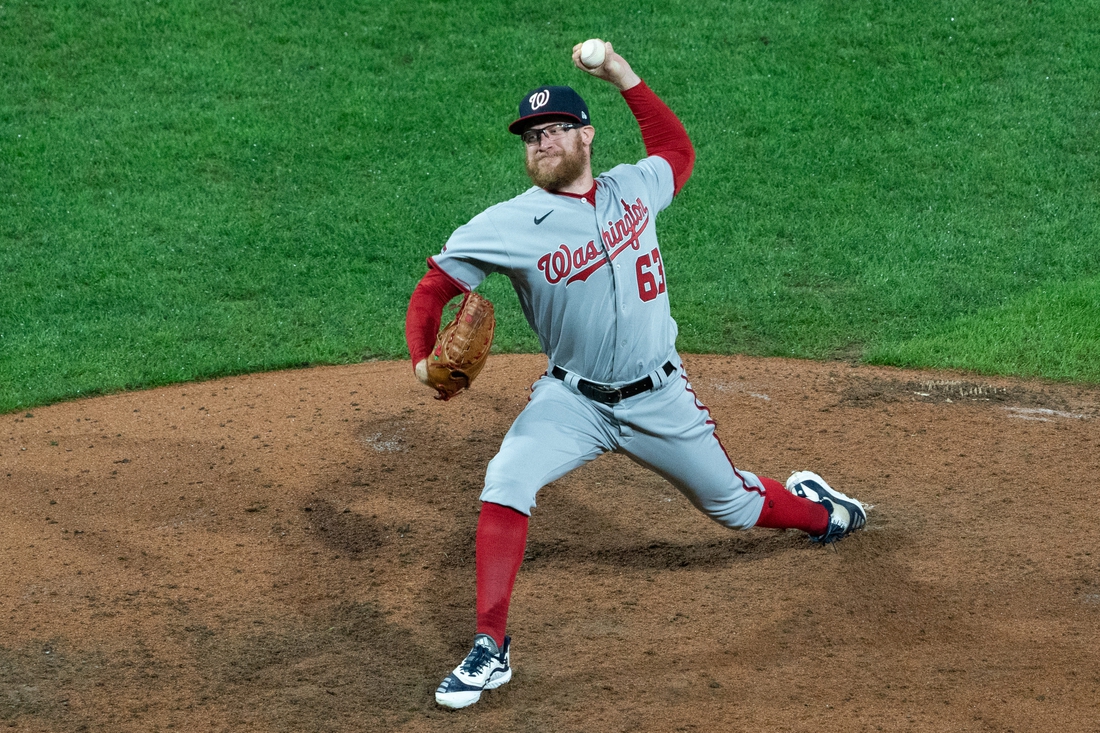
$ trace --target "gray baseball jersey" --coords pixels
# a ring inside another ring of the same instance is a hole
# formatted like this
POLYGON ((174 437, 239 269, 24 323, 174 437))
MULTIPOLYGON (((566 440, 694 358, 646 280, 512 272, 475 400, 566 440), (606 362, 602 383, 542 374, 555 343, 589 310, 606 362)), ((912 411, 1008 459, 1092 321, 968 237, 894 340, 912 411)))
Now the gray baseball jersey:
POLYGON ((653 155, 634 165, 621 165, 598 177, 595 205, 583 199, 532 188, 510 200, 491 207, 454 232, 433 264, 471 291, 494 271, 510 277, 526 317, 551 362, 546 376, 537 381, 527 405, 511 427, 487 470, 481 499, 531 514, 539 489, 603 453, 617 450, 665 477, 712 519, 734 529, 754 526, 763 504, 763 487, 756 475, 735 469, 715 433, 710 413, 696 398, 675 351, 677 327, 670 314, 664 268, 656 235, 655 216, 670 204, 674 192, 673 171, 664 159, 653 155), (578 379, 616 388, 649 376, 652 388, 611 405, 584 397, 578 379))
POLYGON ((489 208, 455 231, 433 263, 464 286, 474 290, 489 273, 500 272, 510 277, 524 313, 551 363, 598 383, 617 384, 633 381, 667 361, 674 352, 677 328, 669 309, 663 266, 656 235, 655 218, 673 199, 673 174, 667 162, 660 157, 648 157, 636 165, 621 165, 598 177, 595 205, 582 199, 553 194, 535 187, 512 199, 489 208))

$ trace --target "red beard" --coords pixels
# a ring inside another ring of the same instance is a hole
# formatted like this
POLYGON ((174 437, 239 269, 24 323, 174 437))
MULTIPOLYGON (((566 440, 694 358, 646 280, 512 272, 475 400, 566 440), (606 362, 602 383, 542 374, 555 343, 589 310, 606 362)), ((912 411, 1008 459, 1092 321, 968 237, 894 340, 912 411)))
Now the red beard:
POLYGON ((570 149, 563 145, 560 150, 544 154, 537 152, 526 159, 526 170, 529 177, 536 186, 551 191, 564 189, 581 177, 587 169, 588 160, 584 146, 577 144, 570 149))

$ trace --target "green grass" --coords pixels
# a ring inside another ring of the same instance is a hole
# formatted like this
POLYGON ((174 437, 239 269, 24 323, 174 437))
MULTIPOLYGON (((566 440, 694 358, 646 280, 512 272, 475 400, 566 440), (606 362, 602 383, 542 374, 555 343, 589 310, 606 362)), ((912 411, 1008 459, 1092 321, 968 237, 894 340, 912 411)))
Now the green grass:
POLYGON ((1020 375, 1073 379, 1093 368, 1100 359, 1100 276, 1087 280, 1050 284, 1034 289, 1007 303, 962 316, 907 341, 883 345, 869 355, 870 360, 882 363, 968 369, 989 374, 1009 372, 1020 375))
MULTIPOLYGON (((631 115, 609 87, 572 69, 567 49, 593 34, 608 37, 684 120, 699 152, 695 176, 659 224, 682 351, 846 358, 1100 382, 1096 305, 1100 282, 1096 89, 1100 87, 1100 2, 989 2, 603 2, 560 13, 534 2, 249 2, 0 1, 0 412, 93 393, 289 366, 405 357, 403 323, 408 294, 450 232, 481 209, 525 189, 520 147, 504 130, 523 91, 544 82, 572 83, 589 100, 597 130, 597 169, 643 154, 631 115)), ((498 351, 537 351, 507 281, 494 275, 483 288, 499 307, 498 351)))

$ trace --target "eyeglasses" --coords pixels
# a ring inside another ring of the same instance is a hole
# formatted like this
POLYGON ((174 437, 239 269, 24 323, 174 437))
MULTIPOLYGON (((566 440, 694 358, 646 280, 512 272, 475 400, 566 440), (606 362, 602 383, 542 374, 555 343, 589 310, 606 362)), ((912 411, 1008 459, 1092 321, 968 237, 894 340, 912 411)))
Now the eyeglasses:
POLYGON ((520 137, 527 146, 535 146, 540 144, 543 134, 551 141, 559 139, 564 135, 565 131, 582 127, 582 125, 574 123, 556 123, 540 129, 533 128, 526 131, 520 137))

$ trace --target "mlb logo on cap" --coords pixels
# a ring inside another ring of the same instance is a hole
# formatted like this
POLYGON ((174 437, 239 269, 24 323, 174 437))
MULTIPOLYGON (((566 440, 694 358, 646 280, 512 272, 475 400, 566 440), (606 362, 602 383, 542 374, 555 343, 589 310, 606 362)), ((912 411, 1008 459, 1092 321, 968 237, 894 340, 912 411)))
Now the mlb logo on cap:
POLYGON ((576 91, 566 86, 542 86, 528 92, 521 100, 519 106, 519 118, 509 126, 509 131, 515 134, 521 134, 529 127, 545 119, 568 119, 584 125, 590 125, 591 123, 587 105, 576 91))

